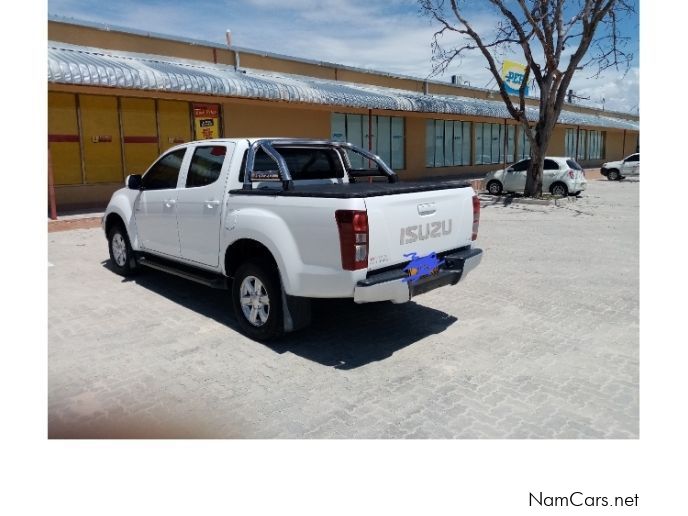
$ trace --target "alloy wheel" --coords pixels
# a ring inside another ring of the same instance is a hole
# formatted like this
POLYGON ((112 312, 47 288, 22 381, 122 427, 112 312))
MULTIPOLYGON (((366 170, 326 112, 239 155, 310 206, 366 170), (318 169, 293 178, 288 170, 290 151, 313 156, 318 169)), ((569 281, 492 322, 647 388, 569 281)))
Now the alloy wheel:
POLYGON ((256 276, 246 276, 242 282, 240 288, 240 304, 244 316, 253 326, 260 327, 266 323, 269 317, 270 309, 270 302, 268 294, 263 283, 256 276))
POLYGON ((126 243, 121 233, 115 233, 112 238, 111 246, 114 260, 119 267, 125 267, 127 260, 127 254, 126 243))

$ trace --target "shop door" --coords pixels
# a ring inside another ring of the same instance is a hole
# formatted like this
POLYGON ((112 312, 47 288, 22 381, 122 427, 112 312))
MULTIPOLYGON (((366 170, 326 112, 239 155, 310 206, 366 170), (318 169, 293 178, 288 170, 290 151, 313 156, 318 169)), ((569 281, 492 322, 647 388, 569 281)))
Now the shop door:
POLYGON ((104 183, 123 182, 123 177, 120 131, 116 97, 89 95, 79 95, 83 137, 83 147, 86 183, 104 183))

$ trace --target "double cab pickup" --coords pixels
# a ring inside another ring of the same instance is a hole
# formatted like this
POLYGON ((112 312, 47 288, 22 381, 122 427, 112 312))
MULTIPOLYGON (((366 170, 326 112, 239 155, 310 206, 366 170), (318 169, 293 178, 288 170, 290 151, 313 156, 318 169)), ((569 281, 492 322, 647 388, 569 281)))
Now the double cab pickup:
POLYGON ((401 182, 385 162, 372 153, 345 142, 306 139, 262 138, 205 140, 186 143, 165 151, 143 175, 128 175, 124 187, 113 194, 102 220, 113 268, 122 275, 130 275, 148 266, 217 288, 229 289, 239 327, 246 335, 257 340, 270 340, 307 325, 311 319, 310 302, 311 298, 351 298, 357 303, 388 301, 399 304, 430 290, 458 283, 479 264, 483 251, 475 246, 479 221, 479 201, 469 183, 462 181, 401 182))

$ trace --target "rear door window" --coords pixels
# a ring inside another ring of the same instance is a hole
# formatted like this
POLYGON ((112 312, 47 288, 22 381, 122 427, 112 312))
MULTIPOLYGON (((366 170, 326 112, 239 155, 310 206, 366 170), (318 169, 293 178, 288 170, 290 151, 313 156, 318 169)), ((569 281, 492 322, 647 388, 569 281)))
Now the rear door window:
POLYGON ((549 159, 545 159, 544 162, 544 170, 559 170, 559 166, 557 162, 553 160, 549 159))
POLYGON ((198 146, 194 151, 189 168, 186 181, 186 188, 207 186, 215 182, 220 175, 226 154, 227 150, 226 146, 198 146))

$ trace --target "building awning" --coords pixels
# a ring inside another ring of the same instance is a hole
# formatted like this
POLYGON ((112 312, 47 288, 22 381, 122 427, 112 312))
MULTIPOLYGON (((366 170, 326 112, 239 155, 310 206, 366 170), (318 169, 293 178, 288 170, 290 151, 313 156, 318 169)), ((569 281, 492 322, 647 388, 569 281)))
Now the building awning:
MULTIPOLYGON (((235 70, 233 66, 162 56, 124 52, 72 45, 60 42, 48 42, 48 81, 52 83, 195 94, 292 102, 371 109, 491 117, 503 119, 511 117, 501 100, 476 99, 465 97, 421 93, 412 91, 250 69, 235 70)), ((638 122, 614 117, 568 111, 562 111, 558 123, 635 130, 639 130, 638 122)), ((526 107, 529 120, 537 121, 538 108, 526 107)))

